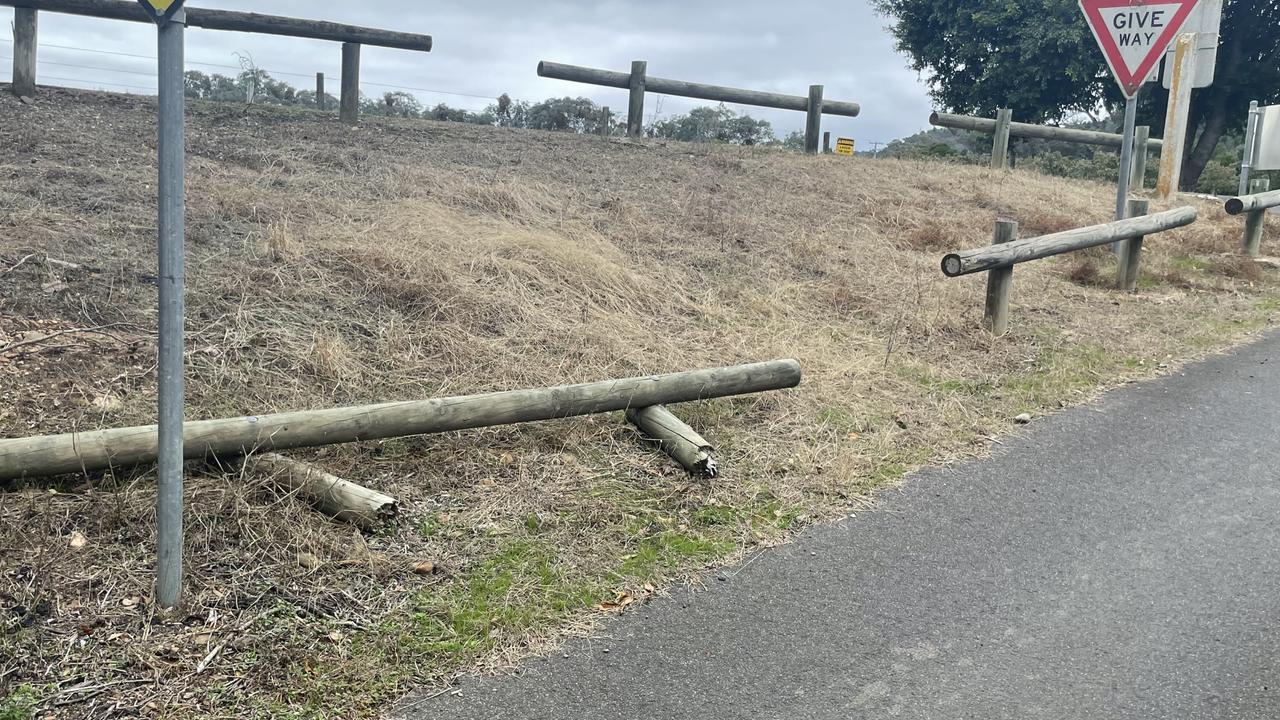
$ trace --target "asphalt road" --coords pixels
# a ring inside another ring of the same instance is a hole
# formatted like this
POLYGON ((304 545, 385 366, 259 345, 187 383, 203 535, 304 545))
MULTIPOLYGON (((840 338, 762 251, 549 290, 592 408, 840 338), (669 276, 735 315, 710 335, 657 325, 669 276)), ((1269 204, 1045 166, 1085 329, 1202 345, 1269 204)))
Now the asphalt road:
POLYGON ((564 657, 529 660, 515 676, 466 680, 457 695, 409 698, 399 709, 408 718, 695 719, 1009 718, 1153 719, 1280 718, 1280 334, 1168 377, 1114 391, 1097 404, 1034 422, 1021 437, 1006 440, 994 458, 922 472, 881 497, 878 509, 807 531, 792 545, 771 550, 701 591, 683 590, 607 625, 607 638, 569 643, 564 657))

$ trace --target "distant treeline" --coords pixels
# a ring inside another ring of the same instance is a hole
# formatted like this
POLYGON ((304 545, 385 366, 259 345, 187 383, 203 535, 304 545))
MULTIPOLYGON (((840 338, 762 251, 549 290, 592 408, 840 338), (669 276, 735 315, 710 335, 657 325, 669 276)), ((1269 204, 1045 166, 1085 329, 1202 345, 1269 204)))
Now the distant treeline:
MULTIPOLYGON (((412 93, 388 92, 377 98, 360 95, 361 113, 366 115, 417 118, 482 125, 596 134, 608 129, 613 133, 626 132, 625 113, 613 112, 607 119, 602 108, 586 97, 551 98, 535 103, 514 100, 504 93, 481 111, 475 112, 441 103, 425 107, 412 93)), ((719 105, 698 107, 686 114, 654 120, 644 130, 649 137, 694 142, 715 142, 743 145, 777 146, 803 150, 803 133, 794 132, 781 139, 777 138, 770 123, 719 105)), ((224 102, 249 102, 267 105, 316 108, 317 100, 314 90, 300 90, 287 83, 273 78, 264 70, 247 70, 235 77, 192 71, 186 71, 186 94, 188 98, 224 102)), ((336 107, 337 97, 326 92, 326 107, 336 107)))

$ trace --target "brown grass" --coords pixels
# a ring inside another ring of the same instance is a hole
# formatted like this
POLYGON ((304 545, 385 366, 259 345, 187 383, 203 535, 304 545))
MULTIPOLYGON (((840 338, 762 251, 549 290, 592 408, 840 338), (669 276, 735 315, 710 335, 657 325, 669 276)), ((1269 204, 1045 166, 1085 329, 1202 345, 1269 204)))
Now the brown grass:
MULTIPOLYGON (((407 518, 395 531, 366 538, 239 472, 192 464, 188 479, 188 582, 183 614, 157 615, 151 602, 153 472, 149 467, 17 486, 0 495, 0 693, 33 692, 52 717, 144 714, 215 717, 372 715, 415 681, 437 683, 472 667, 492 668, 587 629, 617 591, 635 596, 789 535, 796 525, 835 517, 916 465, 982 453, 1015 414, 1086 401, 1103 388, 1230 344, 1269 321, 1277 281, 1226 261, 1239 241, 1239 223, 1200 203, 1204 222, 1148 240, 1138 295, 1073 281, 1075 257, 1017 267, 1011 334, 996 341, 979 329, 983 278, 945 279, 936 267, 942 250, 986 244, 996 215, 1020 219, 1022 236, 1107 220, 1113 189, 1101 185, 945 164, 797 156, 770 150, 632 142, 411 121, 371 121, 353 130, 306 113, 198 105, 190 111, 189 418, 206 418, 562 383, 796 356, 807 376, 797 391, 687 405, 676 410, 720 446, 725 475, 709 483, 683 477, 613 416, 325 448, 294 455, 402 499, 407 518), (439 568, 429 576, 410 572, 423 559, 439 568), (76 689, 120 681, 95 694, 76 689)), ((137 131, 153 118, 146 100, 49 91, 31 108, 0 97, 0 174, 0 347, 55 331, 84 329, 0 355, 0 433, 12 436, 151 422, 154 404, 153 160, 137 131)))

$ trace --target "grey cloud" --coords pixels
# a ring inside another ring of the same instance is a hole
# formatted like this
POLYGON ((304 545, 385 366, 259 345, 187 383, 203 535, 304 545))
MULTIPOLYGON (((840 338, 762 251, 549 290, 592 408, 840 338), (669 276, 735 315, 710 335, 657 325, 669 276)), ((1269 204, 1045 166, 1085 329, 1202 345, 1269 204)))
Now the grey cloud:
MULTIPOLYGON (((824 84, 827 98, 861 102, 864 112, 858 119, 827 117, 823 128, 858 139, 860 147, 913 133, 926 126, 930 103, 922 83, 893 49, 882 19, 861 2, 832 13, 830 4, 804 0, 783 3, 752 0, 733 2, 515 2, 402 2, 374 0, 359 3, 294 0, 202 0, 200 6, 317 18, 434 35, 436 48, 430 54, 375 48, 363 50, 363 76, 368 94, 379 94, 393 86, 437 91, 415 91, 422 101, 478 109, 503 92, 528 101, 565 94, 583 95, 620 110, 626 105, 624 91, 537 78, 536 63, 545 59, 626 71, 632 59, 646 59, 653 75, 803 95, 811 82, 824 84)), ((140 92, 154 88, 154 64, 145 59, 59 49, 53 45, 140 55, 154 55, 154 30, 144 25, 47 14, 41 15, 41 74, 80 80, 80 84, 122 90, 126 84, 140 92), (74 68, 69 65, 94 66, 111 70, 74 68)), ((334 43, 195 30, 188 33, 188 58, 196 70, 219 71, 202 63, 237 66, 236 52, 246 53, 259 66, 302 88, 318 70, 337 81, 341 50, 334 43)), ((802 114, 756 108, 736 108, 770 120, 780 134, 802 128, 802 114)), ((676 115, 702 103, 681 98, 650 98, 646 110, 676 115)), ((0 54, 8 56, 9 44, 0 44, 0 54)), ((10 11, 0 9, 0 19, 9 20, 10 11)))

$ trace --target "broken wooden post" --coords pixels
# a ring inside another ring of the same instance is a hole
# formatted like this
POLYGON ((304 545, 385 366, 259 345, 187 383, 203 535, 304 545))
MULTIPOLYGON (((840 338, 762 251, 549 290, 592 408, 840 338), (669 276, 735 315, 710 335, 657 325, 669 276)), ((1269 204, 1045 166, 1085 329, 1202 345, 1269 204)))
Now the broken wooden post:
POLYGON ((607 137, 612 135, 612 114, 609 106, 602 106, 602 122, 600 134, 607 137))
POLYGON ((340 121, 349 124, 354 124, 358 122, 360 105, 359 92, 360 57, 361 45, 354 43, 342 43, 342 68, 340 110, 340 121))
POLYGON ((991 161, 991 169, 1007 169, 1007 162, 1012 110, 1008 108, 998 109, 994 134, 991 161))
MULTIPOLYGON (((1251 257, 1259 257, 1262 237, 1267 209, 1263 207, 1249 212, 1246 216, 1243 244, 1245 252, 1251 257)), ((1250 194, 1255 195, 1268 192, 1269 186, 1269 178, 1256 178, 1249 182, 1250 194)))
POLYGON ((629 82, 630 95, 629 100, 627 132, 630 137, 641 137, 643 133, 643 120, 646 86, 647 62, 638 60, 633 62, 629 82))
POLYGON ((828 131, 823 131, 823 145, 822 150, 823 154, 831 154, 831 142, 830 144, 831 133, 828 131))
POLYGON ((821 125, 824 85, 811 85, 809 89, 806 112, 805 139, 805 153, 810 154, 817 154, 819 149, 819 136, 821 125))
MULTIPOLYGON (((256 452, 451 431, 583 415, 795 387, 802 379, 799 363, 789 359, 759 363, 546 388, 507 391, 475 395, 190 422, 184 423, 183 446, 186 459, 239 456, 256 452)), ((157 431, 153 425, 14 439, 0 439, 0 480, 84 472, 156 461, 157 431)))
POLYGON ((12 67, 12 92, 19 97, 33 97, 36 93, 37 59, 37 35, 38 19, 37 10, 26 7, 14 7, 13 35, 14 39, 12 67))
POLYGON ((398 504, 395 498, 335 476, 306 463, 296 461, 275 453, 267 453, 246 458, 245 463, 273 476, 273 480, 286 489, 304 498, 329 517, 356 525, 367 531, 376 531, 395 521, 398 513, 398 504))
POLYGON ((675 460, 691 474, 715 478, 718 471, 711 444, 663 406, 656 405, 642 408, 627 409, 626 418, 642 432, 646 438, 655 441, 663 451, 675 460))
POLYGON ((325 74, 322 72, 316 72, 316 83, 315 100, 317 109, 321 110, 325 110, 325 74))
POLYGON ((1145 125, 1135 127, 1135 139, 1133 149, 1134 154, 1133 158, 1130 185, 1130 192, 1142 190, 1144 187, 1148 155, 1149 151, 1148 147, 1150 127, 1145 125))
MULTIPOLYGON (((1119 244, 1119 264, 1117 274, 1117 288, 1126 292, 1135 292, 1137 288, 1140 258, 1144 236, 1139 235, 1122 240, 1119 244)), ((1127 205, 1126 216, 1131 218, 1148 215, 1149 210, 1149 201, 1145 199, 1130 198, 1127 205)))
MULTIPOLYGON (((1009 309, 1009 299, 1011 290, 1013 265, 996 268, 988 271, 988 281, 983 325, 994 335, 998 337, 1007 332, 1009 309)), ((993 244, 1003 244, 1017 239, 1017 222, 1007 219, 996 219, 993 244)))

